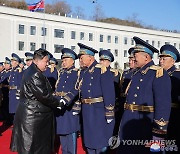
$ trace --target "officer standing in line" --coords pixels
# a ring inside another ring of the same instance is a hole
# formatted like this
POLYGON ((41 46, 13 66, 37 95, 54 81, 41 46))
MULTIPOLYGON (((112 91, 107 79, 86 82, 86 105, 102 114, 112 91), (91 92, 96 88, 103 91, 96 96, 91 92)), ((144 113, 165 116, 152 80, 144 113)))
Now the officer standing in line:
POLYGON ((82 66, 86 67, 86 69, 82 71, 81 75, 81 79, 79 80, 79 84, 67 94, 65 96, 63 99, 65 104, 69 104, 73 99, 74 97, 78 95, 80 89, 82 107, 81 112, 82 110, 83 132, 83 138, 84 144, 89 154, 98 154, 107 153, 108 144, 109 138, 113 136, 114 122, 114 115, 115 97, 114 84, 114 80, 112 80, 112 73, 105 67, 97 63, 94 57, 95 53, 98 53, 98 51, 92 48, 78 42, 80 49, 79 56, 82 66))
POLYGON ((134 74, 137 70, 136 66, 133 52, 134 50, 133 46, 132 49, 131 47, 128 51, 129 55, 128 59, 129 57, 129 69, 124 71, 122 74, 120 84, 121 89, 120 96, 121 107, 122 105, 124 109, 124 104, 126 100, 126 89, 133 75, 133 72, 134 74))
POLYGON ((25 69, 25 65, 26 65, 23 59, 21 57, 20 61, 19 66, 22 70, 23 72, 25 69))
POLYGON ((4 70, 2 74, 1 81, 0 80, 2 87, 3 100, 2 103, 2 113, 4 117, 4 121, 5 120, 3 124, 4 125, 9 125, 9 120, 8 122, 9 118, 9 87, 8 89, 9 85, 8 80, 11 69, 11 61, 7 56, 5 59, 4 66, 4 70))
MULTIPOLYGON (((149 140, 149 141, 153 139, 158 140, 164 139, 167 132, 167 128, 170 114, 171 102, 171 83, 170 78, 167 72, 163 70, 163 68, 154 65, 152 58, 154 52, 158 52, 158 50, 146 42, 141 39, 137 37, 133 37, 136 43, 134 50, 134 54, 135 60, 136 65, 139 70, 135 73, 132 78, 127 89, 127 94, 126 101, 124 105, 124 111, 121 122, 120 127, 120 140, 140 140, 142 141, 149 140)), ((130 154, 146 154, 150 153, 150 149, 142 145, 128 145, 123 142, 118 149, 117 153, 130 154)))
POLYGON ((173 46, 169 44, 168 44, 161 47, 160 52, 161 54, 159 55, 160 59, 159 60, 160 66, 164 68, 168 73, 170 77, 171 81, 172 88, 171 89, 171 102, 172 100, 171 107, 171 113, 168 126, 167 135, 169 140, 176 140, 175 142, 178 147, 179 150, 180 146, 180 131, 179 133, 180 127, 177 123, 180 119, 179 116, 180 118, 180 70, 176 68, 174 64, 178 62, 180 62, 180 55, 177 49, 173 46))
POLYGON ((104 66, 112 72, 112 78, 114 81, 115 93, 116 97, 115 106, 115 122, 114 135, 118 135, 118 133, 120 121, 121 110, 119 110, 120 96, 120 72, 116 69, 111 68, 110 64, 114 61, 114 57, 112 53, 108 50, 101 50, 99 53, 99 58, 100 62, 99 63, 104 66))
MULTIPOLYGON (((57 125, 57 133, 60 138, 60 142, 62 147, 62 154, 76 154, 77 152, 77 132, 79 129, 80 128, 79 123, 79 115, 73 115, 73 110, 72 110, 74 103, 78 98, 78 96, 73 100, 72 104, 62 110, 59 115, 56 119, 57 125)), ((78 75, 77 77, 78 69, 74 67, 75 61, 78 58, 76 53, 72 50, 68 48, 63 48, 62 51, 61 60, 62 58, 62 68, 59 73, 58 79, 56 85, 55 95, 59 98, 63 97, 69 92, 71 92, 71 89, 75 87, 76 82, 78 75)))
POLYGON ((53 91, 55 90, 55 85, 58 78, 58 72, 56 68, 56 67, 58 64, 57 60, 53 57, 51 59, 50 57, 49 65, 45 72, 43 73, 48 79, 52 87, 53 91))
POLYGON ((9 79, 8 78, 9 82, 9 112, 11 116, 10 117, 11 123, 13 122, 13 118, 16 111, 17 106, 19 101, 17 97, 16 97, 19 92, 22 76, 22 70, 19 66, 19 64, 21 60, 19 56, 17 54, 13 53, 12 52, 12 57, 11 61, 12 69, 10 72, 9 79))
POLYGON ((26 61, 26 66, 28 67, 32 64, 33 60, 33 55, 35 55, 29 52, 27 52, 25 53, 26 61))

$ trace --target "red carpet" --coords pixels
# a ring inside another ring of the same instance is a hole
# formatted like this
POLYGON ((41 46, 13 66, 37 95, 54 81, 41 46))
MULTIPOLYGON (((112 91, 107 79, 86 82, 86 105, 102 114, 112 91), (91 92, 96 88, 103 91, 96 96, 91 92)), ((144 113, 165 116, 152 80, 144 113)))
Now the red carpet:
MULTIPOLYGON (((3 126, 1 121, 0 124, 0 154, 18 154, 15 152, 11 152, 9 148, 10 144, 11 135, 12 131, 13 130, 9 128, 4 126, 4 124, 3 126)), ((80 137, 78 139, 77 154, 85 154, 85 150, 84 152, 82 145, 82 141, 80 137)), ((59 150, 58 154, 61 154, 61 150, 59 150)))

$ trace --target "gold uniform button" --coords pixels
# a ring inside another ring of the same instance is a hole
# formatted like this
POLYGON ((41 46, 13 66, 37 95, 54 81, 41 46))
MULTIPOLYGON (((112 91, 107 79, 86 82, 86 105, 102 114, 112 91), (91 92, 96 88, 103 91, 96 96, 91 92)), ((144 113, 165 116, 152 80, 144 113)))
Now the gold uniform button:
POLYGON ((91 86, 93 84, 90 83, 89 85, 91 86))
POLYGON ((87 91, 90 92, 90 90, 87 91))
POLYGON ((65 83, 67 82, 66 80, 65 83))
POLYGON ((64 86, 63 87, 64 89, 64 86))
POLYGON ((144 79, 140 79, 140 82, 144 81, 142 80, 144 79))
POLYGON ((137 87, 138 91, 140 88, 141 87, 137 87))
POLYGON ((132 102, 132 104, 135 104, 135 102, 132 102))
POLYGON ((93 77, 90 78, 93 79, 93 77))
POLYGON ((137 97, 137 94, 134 94, 134 97, 137 97))
POLYGON ((69 76, 66 77, 69 78, 69 76))

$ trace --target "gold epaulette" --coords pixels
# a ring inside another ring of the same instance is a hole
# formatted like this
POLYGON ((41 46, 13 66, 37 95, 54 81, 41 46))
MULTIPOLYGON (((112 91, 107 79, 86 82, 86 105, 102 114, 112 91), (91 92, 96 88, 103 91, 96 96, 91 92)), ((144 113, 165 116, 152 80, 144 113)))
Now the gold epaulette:
POLYGON ((162 76, 163 76, 163 68, 159 66, 154 65, 150 66, 150 69, 155 70, 156 70, 156 78, 158 78, 162 76))
POLYGON ((112 68, 109 70, 114 73, 114 76, 116 76, 120 73, 119 72, 117 69, 112 68))
POLYGON ((101 74, 105 73, 107 70, 108 69, 104 66, 100 64, 96 64, 96 66, 94 67, 102 69, 101 70, 101 74))
POLYGON ((22 68, 20 67, 16 68, 16 69, 20 74, 22 72, 22 68))

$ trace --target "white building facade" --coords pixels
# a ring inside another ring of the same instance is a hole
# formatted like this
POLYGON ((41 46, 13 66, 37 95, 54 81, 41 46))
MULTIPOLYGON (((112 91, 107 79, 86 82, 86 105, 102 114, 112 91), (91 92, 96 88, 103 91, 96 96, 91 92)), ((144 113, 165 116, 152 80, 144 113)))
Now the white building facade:
MULTIPOLYGON (((55 58, 60 59, 61 55, 61 49, 65 47, 72 49, 77 53, 79 52, 78 42, 85 44, 98 50, 99 51, 103 49, 108 49, 114 54, 115 60, 111 67, 119 67, 122 69, 126 69, 128 60, 128 49, 134 46, 133 36, 137 36, 141 38, 149 43, 158 49, 165 44, 172 44, 180 51, 180 33, 175 33, 145 29, 104 23, 84 20, 67 17, 62 17, 62 16, 33 12, 0 6, 0 61, 4 61, 4 57, 11 57, 11 53, 14 52, 18 54, 21 58, 25 58, 24 53, 28 51, 28 52, 32 52, 37 49, 42 47, 46 49, 53 54, 55 58)), ((158 62, 158 56, 156 53, 154 56, 154 60, 157 65, 158 62)), ((98 60, 98 53, 95 58, 98 60)), ((177 64, 179 68, 180 64, 177 64)))

